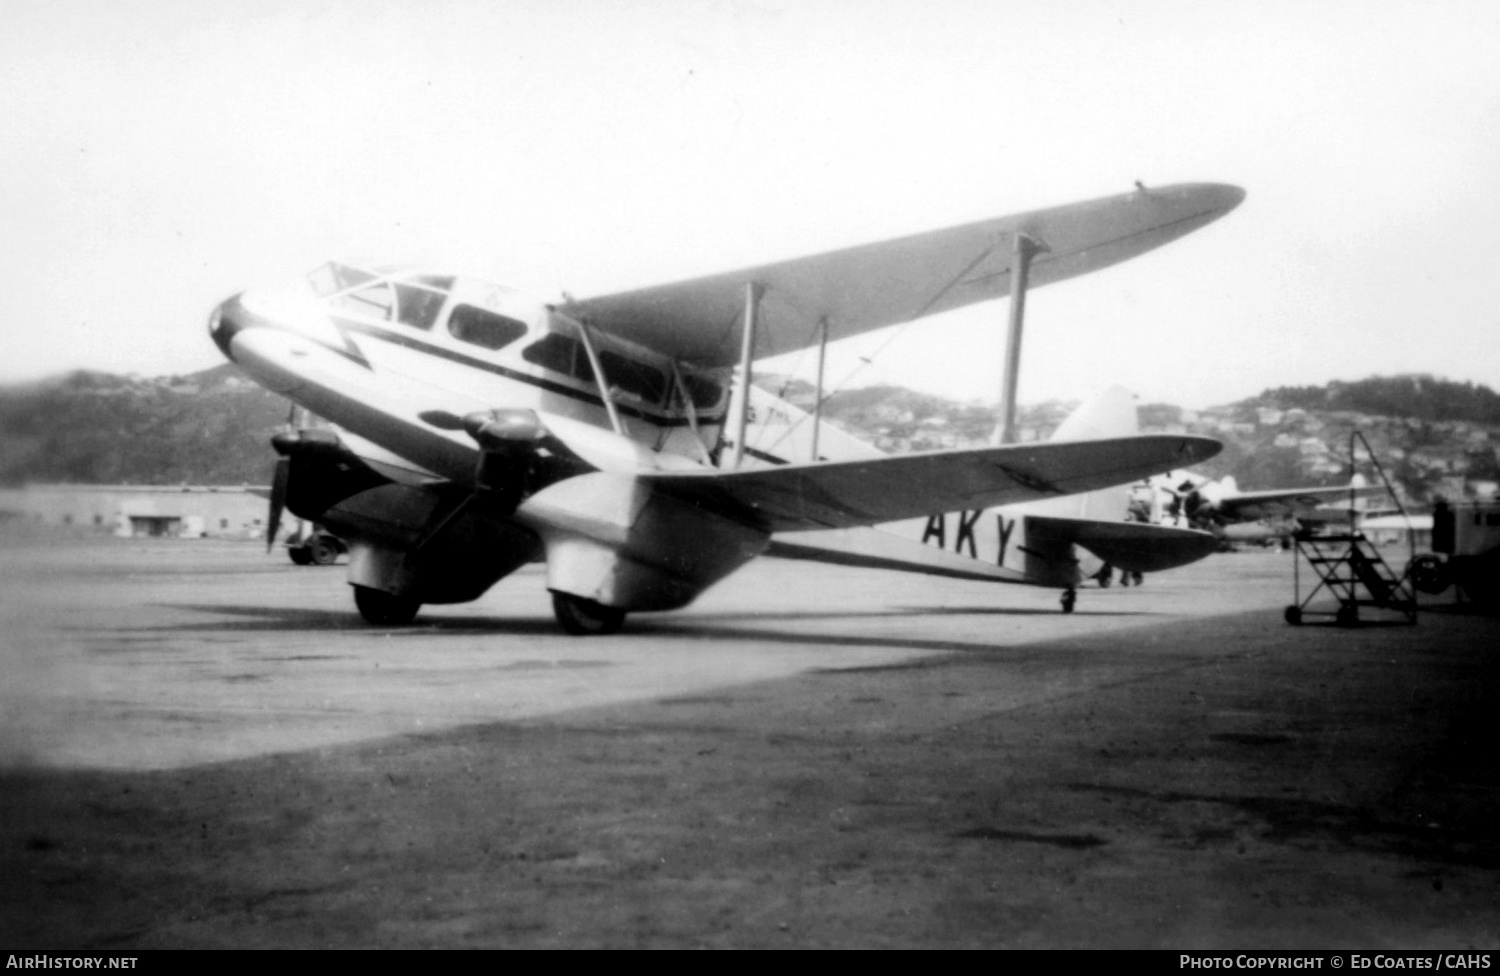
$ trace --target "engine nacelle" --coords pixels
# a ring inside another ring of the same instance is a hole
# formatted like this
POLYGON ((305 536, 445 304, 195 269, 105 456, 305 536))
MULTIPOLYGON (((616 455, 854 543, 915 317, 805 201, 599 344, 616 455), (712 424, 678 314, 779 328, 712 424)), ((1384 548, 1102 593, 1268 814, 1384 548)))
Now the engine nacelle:
POLYGON ((657 491, 648 479, 598 472, 559 482, 528 498, 516 513, 516 520, 540 534, 546 549, 549 589, 622 610, 667 610, 685 606, 710 586, 764 551, 769 543, 769 534, 657 491))
POLYGON ((347 498, 327 512, 326 522, 344 537, 350 546, 348 581, 353 585, 431 604, 468 602, 478 598, 497 581, 541 555, 541 542, 534 533, 511 520, 494 517, 481 507, 466 503, 461 493, 453 492, 446 496, 428 489, 390 484, 347 498))

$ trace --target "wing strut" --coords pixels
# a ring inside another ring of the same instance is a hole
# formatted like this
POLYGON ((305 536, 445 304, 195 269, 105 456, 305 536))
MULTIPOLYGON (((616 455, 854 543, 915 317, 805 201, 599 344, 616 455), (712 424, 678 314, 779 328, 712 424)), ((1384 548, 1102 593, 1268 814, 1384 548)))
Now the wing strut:
POLYGON ((821 421, 821 413, 823 405, 823 391, 826 349, 828 334, 828 319, 824 315, 819 322, 819 335, 816 383, 813 414, 813 425, 811 441, 811 462, 817 462, 821 421))
POLYGON ((1023 233, 1017 233, 1014 238, 1012 263, 1007 342, 1001 400, 1002 416, 998 432, 1000 444, 1012 444, 1018 442, 1017 419, 1017 396, 1021 343, 1030 264, 1034 255, 1048 250, 1045 244, 1023 233))
POLYGON ((612 397, 606 375, 594 344, 590 326, 584 322, 579 322, 579 329, 584 348, 614 432, 623 437, 628 437, 612 397))
POLYGON ((672 370, 672 376, 676 393, 683 403, 693 438, 700 451, 706 464, 713 466, 714 462, 712 454, 702 440, 696 409, 681 373, 678 363, 675 359, 671 362, 672 370))
POLYGON ((755 282, 747 282, 745 288, 745 304, 740 366, 741 383, 737 392, 739 407, 737 412, 735 440, 731 468, 740 469, 743 461, 750 405, 750 390, 759 306, 763 290, 762 286, 755 282))

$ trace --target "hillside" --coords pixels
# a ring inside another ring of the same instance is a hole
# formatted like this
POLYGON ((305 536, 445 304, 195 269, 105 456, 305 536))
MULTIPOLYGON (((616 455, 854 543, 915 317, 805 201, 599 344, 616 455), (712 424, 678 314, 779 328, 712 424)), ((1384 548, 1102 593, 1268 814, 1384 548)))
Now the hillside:
MULTIPOLYGON (((1360 433, 1409 503, 1426 506, 1438 495, 1452 500, 1493 495, 1500 484, 1500 396, 1487 387, 1424 376, 1383 377, 1304 388, 1276 388, 1239 402, 1196 412, 1160 402, 1140 406, 1142 432, 1190 433, 1216 437, 1226 444, 1223 453, 1199 468, 1215 478, 1233 475, 1242 489, 1314 486, 1348 483, 1351 435, 1360 433)), ((986 404, 963 404, 894 387, 873 387, 833 395, 824 407, 829 421, 893 451, 972 446, 987 442, 995 425, 996 407, 986 404)), ((1021 407, 1021 440, 1046 438, 1074 405, 1054 402, 1021 407)), ((810 408, 812 388, 795 382, 785 386, 789 400, 810 408)), ((782 387, 770 380, 765 385, 774 392, 782 387)))
POLYGON ((1204 467, 1215 475, 1234 474, 1242 489, 1345 483, 1349 475, 1348 462, 1353 434, 1359 434, 1404 495, 1403 501, 1425 506, 1439 496, 1452 500, 1493 496, 1500 487, 1500 397, 1488 388, 1419 374, 1329 383, 1322 388, 1275 388, 1247 400, 1198 413, 1179 411, 1174 423, 1169 406, 1153 417, 1159 429, 1204 433, 1226 441, 1225 452, 1204 467))
MULTIPOLYGON (((1225 441, 1225 452, 1201 468, 1215 478, 1233 474, 1243 489, 1346 483, 1350 436, 1360 432, 1411 503, 1425 506, 1438 494, 1451 499, 1492 495, 1500 483, 1500 396, 1486 387, 1423 376, 1395 376, 1309 387, 1280 387, 1240 402, 1197 412, 1158 402, 1140 407, 1143 431, 1205 434, 1225 441)), ((264 484, 274 461, 267 440, 287 416, 288 402, 259 388, 228 364, 197 374, 148 379, 79 371, 49 382, 0 389, 0 483, 264 484)), ((961 403, 891 385, 841 391, 828 399, 824 414, 830 422, 891 452, 985 444, 992 435, 997 410, 991 403, 961 403)), ((1051 402, 1022 407, 1020 422, 1022 440, 1046 438, 1074 405, 1051 402)), ((805 409, 812 406, 813 388, 805 382, 768 375, 760 384, 805 409)))
POLYGON ((0 390, 0 485, 30 482, 133 484, 259 484, 267 482, 273 461, 268 442, 271 432, 286 419, 288 403, 246 380, 232 364, 187 376, 149 379, 79 371, 53 381, 0 390))
POLYGON ((1438 380, 1428 375, 1407 374, 1390 377, 1373 377, 1350 383, 1334 381, 1323 387, 1284 387, 1266 391, 1261 399, 1283 409, 1297 408, 1327 412, 1353 412, 1376 416, 1401 417, 1430 422, 1462 422, 1500 427, 1500 395, 1482 385, 1438 380))

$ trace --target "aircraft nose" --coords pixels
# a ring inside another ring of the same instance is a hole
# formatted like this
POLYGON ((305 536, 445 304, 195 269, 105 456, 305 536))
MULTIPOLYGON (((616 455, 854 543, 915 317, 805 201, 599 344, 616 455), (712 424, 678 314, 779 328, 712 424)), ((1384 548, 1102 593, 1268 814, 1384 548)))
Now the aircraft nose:
POLYGON ((211 338, 225 356, 232 361, 231 343, 234 336, 246 327, 246 312, 241 295, 236 295, 216 306, 210 315, 208 322, 208 330, 211 338))

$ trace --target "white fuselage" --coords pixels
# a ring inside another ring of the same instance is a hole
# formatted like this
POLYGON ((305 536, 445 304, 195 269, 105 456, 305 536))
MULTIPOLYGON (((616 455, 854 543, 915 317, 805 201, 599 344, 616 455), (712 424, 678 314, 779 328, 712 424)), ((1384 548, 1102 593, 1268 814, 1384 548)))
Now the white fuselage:
MULTIPOLYGON (((252 290, 225 304, 212 324, 213 335, 226 354, 266 387, 429 472, 447 478, 468 478, 478 451, 463 431, 441 429, 423 418, 440 412, 458 416, 498 408, 532 409, 556 423, 608 430, 613 424, 601 390, 606 389, 626 440, 640 447, 619 460, 651 468, 702 464, 718 442, 728 403, 726 370, 695 370, 623 340, 594 332, 584 338, 584 326, 546 305, 506 289, 473 279, 433 275, 385 276, 334 266, 333 279, 320 287, 317 273, 309 283, 252 290), (595 362, 606 380, 596 383, 595 362)), ((599 439, 605 452, 621 453, 619 438, 599 439)))

